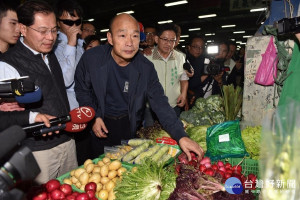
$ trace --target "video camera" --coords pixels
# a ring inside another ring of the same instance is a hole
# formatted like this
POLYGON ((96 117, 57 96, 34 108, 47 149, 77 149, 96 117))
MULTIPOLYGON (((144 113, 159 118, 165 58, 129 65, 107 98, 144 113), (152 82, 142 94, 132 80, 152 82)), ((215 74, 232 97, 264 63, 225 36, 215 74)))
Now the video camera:
POLYGON ((224 64, 224 59, 219 59, 214 57, 219 53, 219 46, 217 45, 210 45, 206 47, 207 51, 208 58, 205 58, 204 63, 203 73, 209 75, 216 75, 222 72, 223 71, 228 71, 230 70, 229 67, 225 67, 224 64))
POLYGON ((292 33, 292 34, 299 33, 300 31, 300 16, 292 18, 284 18, 276 22, 275 25, 277 27, 278 31, 278 35, 282 35, 292 33))
POLYGON ((40 173, 40 169, 31 151, 28 147, 19 145, 25 139, 26 135, 23 129, 19 126, 15 125, 7 129, 0 133, 0 139, 1 143, 0 148, 0 199, 7 200, 18 200, 23 199, 23 192, 13 187, 20 181, 25 181, 32 180, 40 173))

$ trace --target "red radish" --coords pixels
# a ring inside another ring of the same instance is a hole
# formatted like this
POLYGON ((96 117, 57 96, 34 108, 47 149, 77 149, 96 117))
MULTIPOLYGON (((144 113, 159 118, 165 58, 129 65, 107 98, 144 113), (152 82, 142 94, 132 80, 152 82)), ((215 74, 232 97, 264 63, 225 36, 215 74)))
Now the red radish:
POLYGON ((224 163, 222 161, 218 161, 217 163, 218 167, 224 167, 224 163))
POLYGON ((79 194, 76 198, 76 200, 89 200, 89 196, 85 193, 83 193, 79 194))
POLYGON ((204 157, 200 162, 200 164, 211 163, 211 161, 209 157, 204 157))
POLYGON ((56 189, 52 191, 51 194, 52 199, 56 200, 65 199, 65 194, 61 191, 58 189, 56 189))
POLYGON ((72 195, 76 197, 77 196, 81 193, 75 191, 75 192, 72 193, 72 195))
POLYGON ((76 200, 76 196, 72 195, 68 195, 66 198, 66 200, 76 200))
POLYGON ((199 168, 200 172, 203 172, 205 169, 206 171, 206 169, 205 165, 200 164, 199 168))
POLYGON ((211 168, 211 163, 206 163, 204 164, 206 168, 211 168))
POLYGON ((238 171, 242 172, 242 167, 240 165, 236 165, 232 167, 232 169, 238 171))
POLYGON ((59 189, 60 187, 60 182, 58 180, 52 179, 53 180, 49 180, 46 184, 46 188, 49 193, 55 190, 55 189, 59 189))
POLYGON ((197 156, 196 155, 194 152, 190 152, 192 160, 197 160, 197 156))
POLYGON ((235 170, 234 169, 233 174, 237 174, 241 176, 241 174, 242 176, 241 171, 235 170))
POLYGON ((88 192, 86 191, 91 190, 95 192, 97 188, 97 184, 93 182, 88 182, 90 183, 86 184, 85 188, 85 192, 88 192))
POLYGON ((41 193, 34 197, 33 200, 46 200, 47 198, 47 193, 45 192, 41 192, 41 193))
POLYGON ((204 169, 203 173, 210 176, 214 176, 214 174, 215 172, 210 168, 205 170, 204 169))
POLYGON ((218 170, 217 173, 219 173, 224 179, 225 176, 225 172, 218 170))
POLYGON ((60 190, 66 195, 71 195, 72 193, 72 187, 68 184, 63 184, 60 186, 60 190))
POLYGON ((232 169, 232 165, 230 163, 226 163, 225 166, 226 169, 232 169))
POLYGON ((90 198, 95 197, 95 191, 91 190, 87 190, 89 191, 86 191, 86 193, 89 197, 90 198))
POLYGON ((212 167, 211 168, 216 171, 218 170, 218 166, 215 164, 214 164, 210 166, 212 167))
POLYGON ((231 174, 227 173, 225 173, 224 177, 226 180, 231 177, 231 174))
POLYGON ((226 169, 226 173, 232 174, 234 172, 230 169, 226 169))
POLYGON ((226 170, 224 167, 223 167, 219 167, 219 171, 223 171, 225 174, 226 170))
POLYGON ((48 197, 47 200, 53 200, 52 196, 51 198, 51 193, 48 193, 48 197))

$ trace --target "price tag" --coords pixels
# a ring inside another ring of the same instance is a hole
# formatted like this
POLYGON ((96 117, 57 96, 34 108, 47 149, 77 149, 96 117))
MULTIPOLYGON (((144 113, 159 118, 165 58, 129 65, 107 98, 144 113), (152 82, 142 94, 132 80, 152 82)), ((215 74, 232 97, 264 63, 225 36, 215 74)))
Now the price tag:
POLYGON ((229 142, 230 140, 228 132, 227 134, 219 135, 219 142, 229 142))

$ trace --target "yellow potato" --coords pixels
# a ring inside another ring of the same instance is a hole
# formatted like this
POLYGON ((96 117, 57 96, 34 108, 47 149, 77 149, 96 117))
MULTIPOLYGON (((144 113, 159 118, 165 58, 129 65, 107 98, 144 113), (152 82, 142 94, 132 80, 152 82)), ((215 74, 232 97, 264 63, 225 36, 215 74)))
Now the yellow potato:
POLYGON ((76 178, 79 178, 82 173, 86 171, 85 170, 84 168, 79 168, 75 170, 74 174, 76 178))
POLYGON ((119 168, 117 172, 118 174, 118 176, 122 176, 123 173, 127 171, 127 169, 123 167, 119 168))
POLYGON ((99 183, 101 179, 101 175, 98 173, 93 173, 91 177, 89 178, 88 182, 92 182, 99 183))
POLYGON ((101 160, 106 164, 111 162, 111 160, 109 158, 105 157, 101 160))
POLYGON ((84 163, 84 167, 85 169, 87 165, 91 163, 93 163, 91 159, 87 159, 84 163))
POLYGON ((81 183, 79 181, 74 185, 79 189, 81 187, 81 183))
POLYGON ((74 176, 75 170, 76 169, 72 170, 70 173, 70 176, 74 176))
POLYGON ((111 179, 115 178, 117 175, 117 171, 111 170, 113 171, 109 171, 108 174, 108 178, 111 179))
POLYGON ((98 197, 103 200, 109 199, 108 198, 108 192, 105 190, 100 190, 98 194, 98 197))
POLYGON ((79 181, 78 180, 75 176, 72 176, 71 179, 72 183, 75 184, 79 181))
POLYGON ((113 181, 109 181, 109 182, 105 184, 105 189, 109 192, 115 187, 115 183, 113 181))
POLYGON ((98 166, 96 165, 93 170, 92 173, 100 173, 100 168, 101 170, 100 166, 98 166))
POLYGON ((67 178, 63 180, 63 183, 67 184, 72 185, 72 181, 69 179, 67 178))
POLYGON ((99 160, 97 164, 101 167, 105 165, 105 164, 101 159, 100 162, 99 160))
POLYGON ((116 160, 112 162, 109 164, 109 170, 118 170, 121 166, 121 162, 118 160, 116 160))
POLYGON ((86 185, 88 182, 89 178, 89 174, 86 172, 84 172, 80 175, 79 180, 82 185, 86 185))
POLYGON ((116 183, 119 178, 117 177, 114 178, 110 181, 112 181, 116 183))
POLYGON ((107 177, 102 177, 100 181, 100 183, 104 185, 110 181, 111 180, 107 177))
POLYGON ((89 173, 91 173, 92 172, 94 168, 94 164, 92 163, 88 163, 90 164, 87 164, 86 168, 86 172, 89 173))
POLYGON ((103 185, 101 183, 97 183, 96 193, 97 192, 99 192, 103 187, 103 185))
POLYGON ((103 166, 102 166, 100 170, 100 174, 102 177, 106 177, 108 174, 108 170, 109 172, 108 167, 109 166, 105 165, 103 166))
POLYGON ((138 167, 133 167, 131 170, 131 172, 135 173, 138 169, 136 168, 138 167))
POLYGON ((85 191, 85 185, 81 185, 80 190, 85 191))
POLYGON ((113 190, 110 190, 108 196, 108 200, 115 200, 116 198, 115 194, 113 190))

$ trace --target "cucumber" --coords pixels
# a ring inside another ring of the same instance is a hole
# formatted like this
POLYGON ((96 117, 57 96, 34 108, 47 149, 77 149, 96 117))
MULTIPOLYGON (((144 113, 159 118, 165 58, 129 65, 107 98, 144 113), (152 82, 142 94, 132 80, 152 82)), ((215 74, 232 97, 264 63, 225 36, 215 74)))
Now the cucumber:
POLYGON ((152 160, 156 162, 158 162, 158 161, 163 155, 167 153, 169 149, 169 145, 162 145, 159 150, 154 154, 156 155, 153 155, 152 160))
POLYGON ((123 158, 122 159, 123 162, 128 162, 136 158, 140 153, 144 151, 149 147, 149 143, 147 142, 145 143, 144 143, 138 146, 134 149, 125 154, 123 158))

